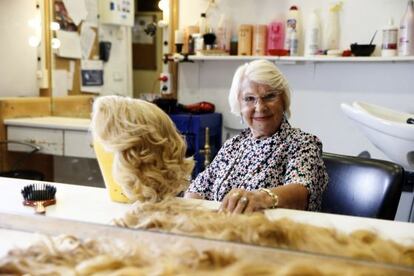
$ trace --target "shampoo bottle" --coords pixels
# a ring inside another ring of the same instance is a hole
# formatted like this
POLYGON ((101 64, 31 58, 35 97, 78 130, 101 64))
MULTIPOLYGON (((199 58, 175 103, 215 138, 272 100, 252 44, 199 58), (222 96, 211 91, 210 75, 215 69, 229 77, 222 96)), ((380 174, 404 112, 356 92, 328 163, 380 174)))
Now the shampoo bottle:
POLYGON ((238 55, 245 55, 249 56, 252 55, 252 25, 245 24, 241 24, 239 28, 238 37, 238 55))
POLYGON ((393 19, 391 18, 388 25, 383 28, 382 33, 382 38, 381 55, 384 57, 396 56, 397 54, 398 34, 398 27, 394 25, 393 19))
POLYGON ((216 33, 217 39, 217 48, 224 51, 224 52, 228 53, 230 52, 231 32, 231 22, 230 20, 227 16, 223 15, 220 18, 219 23, 217 27, 216 33))
POLYGON ((199 30, 201 35, 205 35, 204 34, 209 32, 209 24, 206 15, 206 13, 201 13, 198 25, 199 25, 199 30))
POLYGON ((294 29, 290 31, 289 36, 289 55, 292 56, 297 56, 298 54, 298 38, 296 29, 294 29))
POLYGON ((290 50, 291 48, 290 42, 293 40, 291 38, 292 34, 291 34, 294 30, 296 33, 296 39, 300 38, 299 32, 300 34, 299 18, 299 14, 298 7, 296 6, 291 6, 288 13, 286 23, 286 30, 285 45, 285 49, 290 50))
POLYGON ((316 11, 314 10, 311 15, 309 24, 306 31, 305 46, 305 56, 317 55, 318 54, 320 49, 321 49, 320 44, 320 22, 319 17, 316 11))
POLYGON ((284 49, 285 41, 285 26, 282 20, 273 20, 268 26, 268 35, 267 50, 267 54, 270 55, 275 55, 280 51, 284 49))
POLYGON ((409 0, 408 3, 406 11, 401 21, 400 28, 399 46, 398 49, 399 56, 405 56, 414 55, 414 0, 409 0))
POLYGON ((339 24, 339 13, 341 9, 342 4, 343 3, 339 2, 332 5, 329 10, 328 17, 328 21, 325 28, 324 34, 324 38, 323 49, 326 50, 338 50, 339 48, 340 27, 339 24))
POLYGON ((254 26, 253 27, 253 35, 252 50, 252 54, 258 56, 262 56, 266 55, 266 51, 267 29, 267 25, 256 25, 254 26))

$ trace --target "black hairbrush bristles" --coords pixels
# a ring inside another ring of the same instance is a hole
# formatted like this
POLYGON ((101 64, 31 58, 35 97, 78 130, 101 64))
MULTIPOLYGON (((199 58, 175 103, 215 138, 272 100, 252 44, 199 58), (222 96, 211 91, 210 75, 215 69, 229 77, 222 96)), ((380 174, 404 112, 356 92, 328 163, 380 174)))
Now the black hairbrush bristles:
POLYGON ((38 184, 31 184, 26 186, 21 190, 24 200, 29 201, 42 201, 54 199, 56 192, 56 187, 53 186, 49 184, 42 184, 36 183, 38 184))
POLYGON ((56 203, 55 197, 56 191, 56 187, 48 184, 40 184, 31 184, 24 187, 21 191, 24 199, 23 204, 27 206, 31 206, 35 207, 35 212, 39 214, 44 214, 46 210, 45 207, 56 203))

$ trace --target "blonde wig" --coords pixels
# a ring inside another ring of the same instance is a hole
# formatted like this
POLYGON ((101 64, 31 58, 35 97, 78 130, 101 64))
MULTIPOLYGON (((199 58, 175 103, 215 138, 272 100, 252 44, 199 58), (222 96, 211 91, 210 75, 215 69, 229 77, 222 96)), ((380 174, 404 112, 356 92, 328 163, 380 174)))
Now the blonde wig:
POLYGON ((370 231, 362 230, 355 231, 350 234, 340 233, 334 229, 314 226, 309 224, 299 223, 286 219, 270 220, 262 213, 257 212, 250 214, 235 215, 213 212, 196 206, 192 203, 177 199, 172 199, 157 203, 146 203, 142 204, 136 203, 124 217, 113 221, 119 226, 132 228, 151 229, 158 229, 170 232, 223 240, 240 242, 264 246, 279 247, 309 252, 348 257, 373 261, 377 261, 394 264, 414 266, 414 246, 405 246, 390 240, 384 240, 375 233, 370 231))
POLYGON ((284 104, 284 112, 286 117, 290 118, 290 91, 288 83, 286 79, 279 69, 271 62, 267 60, 256 60, 240 66, 236 71, 233 78, 228 99, 231 112, 239 117, 241 113, 240 102, 240 95, 243 81, 246 79, 251 82, 270 86, 272 89, 276 89, 282 91, 282 97, 284 104))
POLYGON ((73 236, 61 236, 53 238, 47 237, 25 249, 14 249, 6 256, 0 260, 0 274, 5 275, 75 275, 79 276, 88 275, 104 276, 177 275, 226 275, 230 276, 251 275, 271 276, 276 275, 364 275, 410 275, 409 269, 371 264, 363 264, 346 260, 308 256, 303 256, 294 258, 295 254, 289 255, 267 257, 263 259, 260 255, 232 251, 226 248, 197 250, 192 246, 177 243, 166 246, 150 246, 138 240, 133 243, 128 243, 121 240, 87 240, 83 241, 73 236))
POLYGON ((170 196, 174 196, 187 188, 194 163, 193 158, 185 158, 186 145, 182 137, 178 132, 170 118, 154 104, 141 100, 118 96, 104 96, 97 99, 93 105, 91 128, 93 137, 101 142, 105 149, 114 153, 113 174, 115 179, 122 188, 124 193, 130 200, 149 201, 158 201, 170 196))

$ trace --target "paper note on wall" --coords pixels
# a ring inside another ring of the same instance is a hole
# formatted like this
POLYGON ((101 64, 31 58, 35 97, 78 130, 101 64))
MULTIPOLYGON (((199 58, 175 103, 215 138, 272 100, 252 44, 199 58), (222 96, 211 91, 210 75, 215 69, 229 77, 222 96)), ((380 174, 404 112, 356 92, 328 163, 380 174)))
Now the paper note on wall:
POLYGON ((103 85, 103 62, 100 60, 81 60, 81 91, 84 92, 96 93, 100 93, 103 85))
POLYGON ((54 70, 53 73, 53 91, 52 89, 53 96, 67 96, 68 92, 68 77, 67 73, 69 73, 65 70, 54 70))
POLYGON ((77 26, 80 22, 86 18, 87 14, 86 6, 85 4, 85 0, 63 0, 65 6, 67 11, 68 11, 70 17, 77 26))
POLYGON ((92 26, 97 27, 98 25, 98 1, 103 1, 101 0, 85 0, 85 3, 87 11, 87 16, 85 20, 87 22, 92 26))
POLYGON ((60 31, 56 31, 57 40, 58 39, 59 39, 61 43, 60 47, 58 49, 58 56, 69 58, 73 58, 80 59, 82 55, 81 48, 80 38, 77 32, 60 31))
POLYGON ((81 30, 80 39, 82 54, 82 59, 89 59, 94 43, 96 35, 94 30, 91 29, 89 24, 88 24, 84 22, 82 25, 81 30))

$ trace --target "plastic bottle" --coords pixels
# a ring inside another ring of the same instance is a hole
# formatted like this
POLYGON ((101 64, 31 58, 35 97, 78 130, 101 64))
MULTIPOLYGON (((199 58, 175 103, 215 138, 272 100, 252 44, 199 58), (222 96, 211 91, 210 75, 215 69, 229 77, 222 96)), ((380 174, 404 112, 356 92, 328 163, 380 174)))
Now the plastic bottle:
POLYGON ((414 0, 409 0, 408 3, 406 11, 401 21, 400 28, 400 32, 399 45, 398 50, 399 56, 405 56, 414 55, 414 0))
POLYGON ((267 29, 267 25, 257 25, 253 26, 253 35, 252 50, 252 54, 254 55, 261 56, 266 55, 267 29))
POLYGON ((182 48, 184 43, 184 31, 182 30, 175 30, 175 34, 174 39, 177 53, 181 53, 182 52, 182 48))
POLYGON ((328 21, 326 25, 323 37, 324 37, 323 49, 326 50, 334 50, 339 49, 340 25, 339 27, 339 13, 341 9, 343 3, 339 2, 332 5, 329 10, 328 17, 328 21))
POLYGON ((199 21, 199 30, 201 35, 203 35, 209 31, 209 26, 208 21, 206 15, 206 13, 201 13, 199 21))
POLYGON ((196 55, 201 55, 201 53, 204 49, 204 41, 203 36, 199 33, 197 34, 192 34, 192 37, 194 41, 194 51, 196 55))
POLYGON ((224 51, 228 53, 230 52, 231 32, 231 22, 230 20, 227 16, 223 15, 220 18, 216 33, 217 39, 217 48, 224 51))
POLYGON ((245 55, 250 56, 252 53, 252 25, 244 24, 240 25, 238 35, 238 55, 245 55))
POLYGON ((294 29, 290 31, 289 36, 289 55, 292 56, 297 56, 298 54, 298 40, 297 33, 296 29, 294 29))
POLYGON ((186 53, 190 54, 194 54, 194 40, 192 36, 193 34, 198 33, 199 33, 199 26, 193 25, 189 26, 187 26, 185 30, 184 43, 183 52, 186 53))
POLYGON ((274 55, 276 54, 283 49, 284 49, 285 39, 285 26, 283 21, 279 20, 273 20, 268 26, 268 31, 267 50, 267 54, 270 55, 274 55))
POLYGON ((320 40, 321 35, 320 30, 320 22, 319 18, 318 13, 314 10, 311 15, 309 24, 307 28, 306 34, 305 45, 305 56, 316 55, 318 54, 320 49, 321 49, 320 40))
POLYGON ((398 27, 394 25, 393 19, 391 17, 388 24, 388 25, 383 28, 382 33, 382 40, 381 55, 384 57, 396 56, 397 54, 398 34, 398 27))
POLYGON ((298 7, 294 5, 290 7, 287 17, 286 24, 286 30, 285 45, 285 49, 290 50, 291 48, 290 42, 291 40, 291 34, 295 29, 297 38, 298 40, 299 26, 299 14, 298 7))
POLYGON ((233 36, 232 34, 230 45, 230 55, 238 55, 238 36, 234 34, 233 36))

